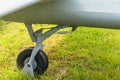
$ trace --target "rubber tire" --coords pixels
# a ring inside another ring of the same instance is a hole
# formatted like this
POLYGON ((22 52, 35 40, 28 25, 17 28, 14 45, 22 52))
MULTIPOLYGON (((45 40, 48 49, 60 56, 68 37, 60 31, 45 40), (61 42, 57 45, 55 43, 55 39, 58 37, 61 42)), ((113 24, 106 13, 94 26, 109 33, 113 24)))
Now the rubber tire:
MULTIPOLYGON (((41 50, 40 49, 35 58, 37 64, 37 68, 34 70, 34 74, 35 73, 39 75, 43 74, 47 69, 48 67, 48 59, 45 53, 41 50)), ((19 69, 23 69, 24 65, 24 63, 25 59, 26 59, 31 56, 31 55, 33 48, 31 47, 32 48, 28 48, 24 50, 18 55, 17 59, 16 63, 17 61, 17 66, 19 69)))

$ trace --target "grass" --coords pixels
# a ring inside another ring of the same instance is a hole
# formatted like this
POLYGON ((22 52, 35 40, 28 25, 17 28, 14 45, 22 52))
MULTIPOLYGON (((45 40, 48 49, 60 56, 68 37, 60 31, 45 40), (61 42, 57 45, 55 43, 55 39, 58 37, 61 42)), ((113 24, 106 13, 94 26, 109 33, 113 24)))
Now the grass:
POLYGON ((0 29, 1 29, 3 25, 3 21, 0 21, 0 29))
MULTIPOLYGON (((49 62, 49 67, 45 74, 37 78, 33 78, 22 75, 20 71, 17 69, 16 64, 16 59, 19 52, 28 47, 33 46, 36 44, 32 42, 31 42, 30 38, 24 24, 16 23, 9 23, 11 22, 5 23, 3 21, 3 23, 0 27, 2 27, 0 30, 0 80, 120 80, 120 32, 119 30, 105 29, 93 28, 79 27, 76 31, 71 34, 67 34, 63 35, 59 34, 55 34, 46 40, 44 42, 45 49, 47 56, 48 54, 49 62)), ((51 25, 37 25, 37 27, 33 27, 36 29, 40 27, 40 26, 45 27, 51 27, 51 25)))

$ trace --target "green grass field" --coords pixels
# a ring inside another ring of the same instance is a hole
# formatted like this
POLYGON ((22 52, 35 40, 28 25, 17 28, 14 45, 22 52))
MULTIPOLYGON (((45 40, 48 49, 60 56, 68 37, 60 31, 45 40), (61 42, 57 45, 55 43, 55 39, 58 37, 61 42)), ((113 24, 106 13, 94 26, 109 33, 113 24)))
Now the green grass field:
MULTIPOLYGON (((18 53, 28 47, 34 46, 36 44, 32 42, 31 41, 26 28, 25 28, 24 24, 7 22, 0 22, 0 80, 120 80, 120 30, 105 29, 93 28, 79 27, 76 31, 71 34, 64 34, 66 35, 56 34, 52 35, 51 37, 44 41, 44 50, 48 56, 49 60, 49 67, 45 73, 44 75, 38 77, 33 79, 33 78, 22 75, 20 71, 17 69, 16 64, 16 60, 18 53)), ((37 27, 33 27, 36 29, 40 27, 40 26, 45 27, 50 26, 52 25, 37 25, 37 27)))

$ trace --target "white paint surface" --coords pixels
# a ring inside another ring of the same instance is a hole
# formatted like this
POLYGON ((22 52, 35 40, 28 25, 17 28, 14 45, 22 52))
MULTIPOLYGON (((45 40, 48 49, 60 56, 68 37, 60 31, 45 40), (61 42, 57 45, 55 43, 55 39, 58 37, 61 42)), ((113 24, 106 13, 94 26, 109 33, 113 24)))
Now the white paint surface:
MULTIPOLYGON (((120 13, 120 0, 79 0, 80 3, 84 10, 88 12, 100 12, 113 13, 120 13)), ((75 1, 76 0, 74 0, 74 1, 75 1)))
POLYGON ((0 0, 0 16, 2 16, 10 13, 23 8, 28 6, 29 5, 33 4, 39 1, 42 1, 40 0, 0 0))

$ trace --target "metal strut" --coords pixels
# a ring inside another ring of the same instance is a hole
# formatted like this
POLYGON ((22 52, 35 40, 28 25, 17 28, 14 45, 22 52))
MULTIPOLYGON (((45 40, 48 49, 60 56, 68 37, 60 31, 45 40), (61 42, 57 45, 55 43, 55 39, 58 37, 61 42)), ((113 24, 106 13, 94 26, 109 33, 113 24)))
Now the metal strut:
POLYGON ((30 36, 33 42, 36 42, 36 45, 33 49, 29 62, 26 64, 25 64, 23 69, 22 72, 33 77, 34 77, 34 71, 33 67, 37 65, 32 65, 35 60, 35 56, 36 56, 39 50, 43 50, 43 46, 42 42, 56 32, 60 29, 63 28, 65 28, 65 26, 57 26, 44 33, 42 33, 43 29, 40 29, 37 31, 35 33, 32 27, 32 24, 25 24, 25 26, 26 26, 30 36))

